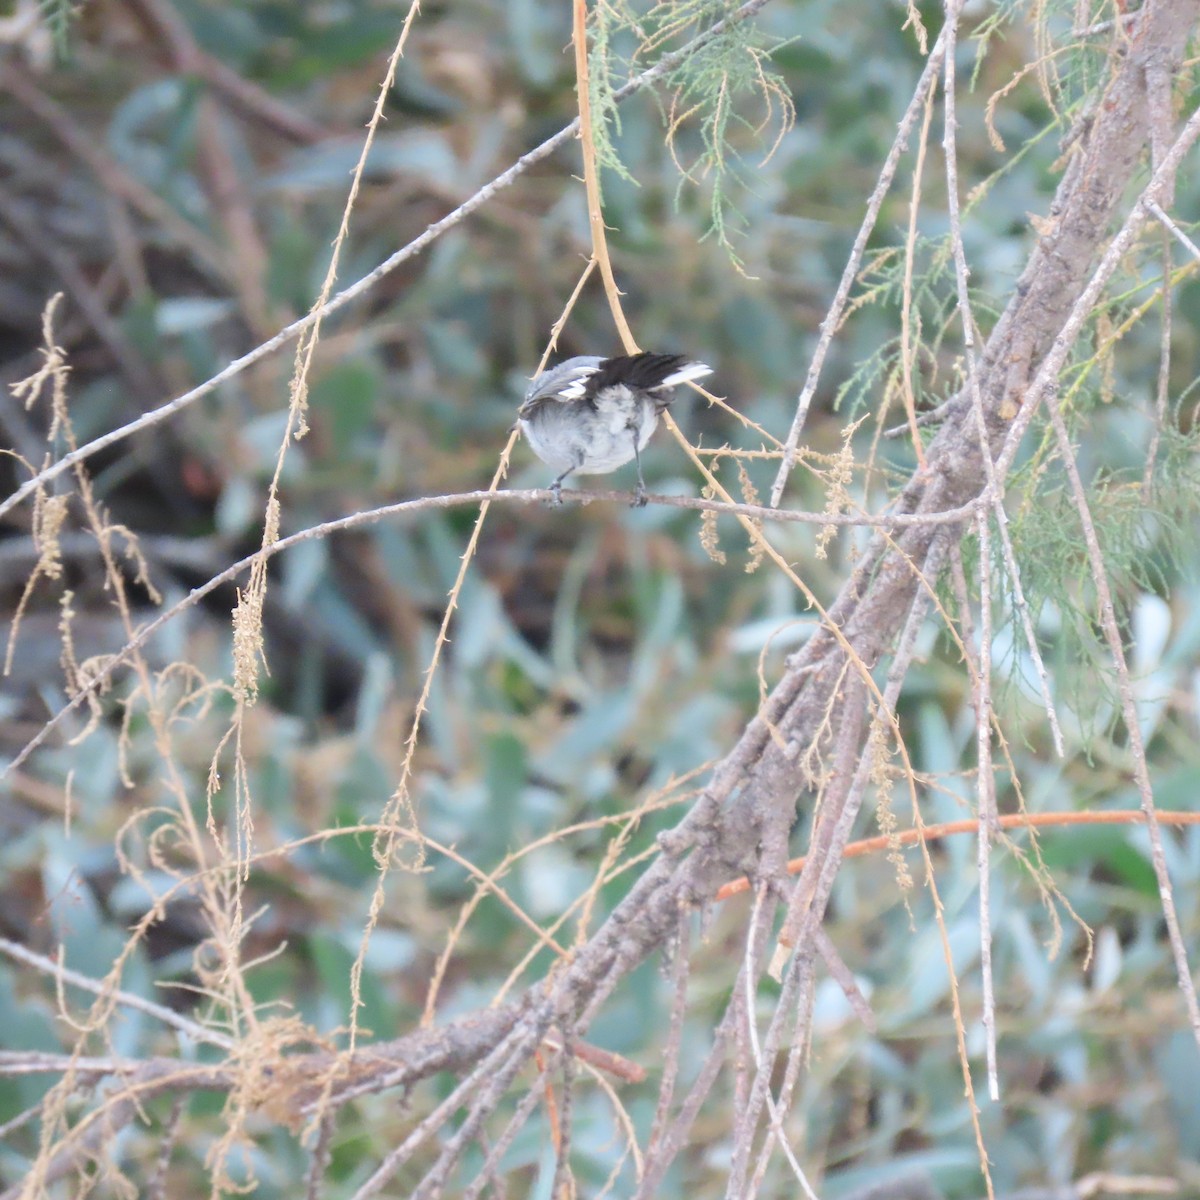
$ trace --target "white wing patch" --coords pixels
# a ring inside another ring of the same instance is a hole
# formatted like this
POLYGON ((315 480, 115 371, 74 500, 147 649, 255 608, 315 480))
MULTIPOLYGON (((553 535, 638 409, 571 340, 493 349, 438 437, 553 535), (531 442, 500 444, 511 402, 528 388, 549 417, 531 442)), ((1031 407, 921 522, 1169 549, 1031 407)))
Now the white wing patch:
POLYGON ((556 395, 561 401, 569 401, 581 399, 586 395, 587 380, 600 369, 596 366, 577 367, 573 373, 573 379, 557 390, 556 395))

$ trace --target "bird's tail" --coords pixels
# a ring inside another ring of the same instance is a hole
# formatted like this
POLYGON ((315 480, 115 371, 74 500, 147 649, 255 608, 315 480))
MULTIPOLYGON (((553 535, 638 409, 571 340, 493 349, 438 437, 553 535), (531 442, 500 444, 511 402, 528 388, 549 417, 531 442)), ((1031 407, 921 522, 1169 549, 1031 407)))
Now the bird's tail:
POLYGON ((698 361, 689 361, 662 380, 661 387, 672 387, 682 383, 690 382, 705 378, 713 373, 713 369, 706 364, 698 361))

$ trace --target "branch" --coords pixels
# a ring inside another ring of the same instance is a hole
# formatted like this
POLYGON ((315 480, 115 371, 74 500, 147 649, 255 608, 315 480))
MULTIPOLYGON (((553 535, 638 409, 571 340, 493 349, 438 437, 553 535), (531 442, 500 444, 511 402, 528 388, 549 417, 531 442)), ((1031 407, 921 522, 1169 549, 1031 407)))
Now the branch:
MULTIPOLYGON (((221 586, 231 583, 255 566, 300 543, 364 527, 392 517, 410 517, 431 510, 495 503, 549 503, 552 495, 547 489, 484 490, 419 498, 363 511, 306 528, 265 546, 225 568, 147 624, 119 652, 106 658, 89 676, 88 686, 72 694, 64 705, 13 758, 0 769, 0 780, 20 767, 88 696, 101 691, 111 676, 166 625, 221 586)), ((823 525, 889 527, 900 528, 954 524, 975 515, 975 503, 942 513, 861 515, 802 512, 691 497, 650 494, 646 498, 650 504, 766 520, 823 525)), ((607 490, 585 491, 563 490, 563 498, 585 505, 598 501, 626 502, 631 499, 632 493, 607 490)), ((89 545, 99 555, 99 544, 83 535, 77 540, 64 543, 69 553, 81 555, 89 545)), ((31 539, 21 543, 33 558, 38 553, 31 539)))

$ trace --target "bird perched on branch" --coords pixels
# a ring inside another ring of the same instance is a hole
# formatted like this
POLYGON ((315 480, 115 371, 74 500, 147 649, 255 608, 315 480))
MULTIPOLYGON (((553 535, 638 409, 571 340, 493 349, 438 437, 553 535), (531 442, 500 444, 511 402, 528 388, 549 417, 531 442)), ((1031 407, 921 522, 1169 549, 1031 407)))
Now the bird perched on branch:
POLYGON ((706 364, 678 355, 646 352, 611 357, 581 356, 566 360, 532 380, 518 414, 518 423, 531 448, 543 462, 560 473, 550 486, 556 502, 561 504, 561 485, 569 474, 606 474, 635 459, 638 481, 634 507, 647 503, 639 455, 674 397, 674 388, 679 384, 702 379, 713 372, 706 364))

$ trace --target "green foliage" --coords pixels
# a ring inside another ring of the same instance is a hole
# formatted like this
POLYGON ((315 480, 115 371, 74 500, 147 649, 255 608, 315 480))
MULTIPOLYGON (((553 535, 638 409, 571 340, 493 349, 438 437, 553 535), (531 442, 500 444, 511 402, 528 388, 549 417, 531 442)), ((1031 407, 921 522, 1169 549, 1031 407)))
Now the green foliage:
POLYGON ((72 0, 37 0, 40 13, 52 37, 56 56, 60 62, 66 62, 70 56, 70 45, 71 23, 77 13, 78 5, 72 0))
MULTIPOLYGON (((745 155, 753 147, 768 161, 795 121, 795 106, 783 78, 771 63, 771 54, 785 42, 765 37, 760 27, 751 21, 733 21, 670 71, 665 82, 671 98, 665 112, 667 144, 682 175, 675 200, 688 184, 708 189, 708 225, 704 236, 711 236, 738 263, 732 239, 745 229, 748 220, 739 207, 739 195, 752 187, 756 167, 746 164, 745 155)), ((605 1, 592 8, 590 80, 598 162, 631 182, 635 179, 622 159, 616 139, 622 128, 615 98, 619 71, 626 63, 632 69, 656 53, 708 32, 717 22, 727 21, 741 5, 730 0, 675 0, 651 4, 643 14, 628 0, 605 1), (631 48, 624 54, 619 50, 623 42, 631 48)))

